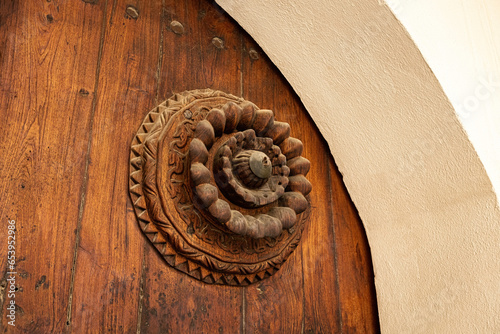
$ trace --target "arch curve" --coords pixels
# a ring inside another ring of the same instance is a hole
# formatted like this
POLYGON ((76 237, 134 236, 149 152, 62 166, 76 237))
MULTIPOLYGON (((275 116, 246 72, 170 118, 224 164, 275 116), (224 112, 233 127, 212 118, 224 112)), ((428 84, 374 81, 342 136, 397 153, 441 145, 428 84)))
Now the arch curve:
POLYGON ((500 237, 498 200, 485 170, 439 83, 408 34, 386 6, 380 6, 379 1, 347 2, 314 0, 306 2, 216 0, 257 41, 295 89, 326 139, 364 224, 372 252, 381 327, 383 332, 393 333, 426 331, 449 332, 493 332, 500 328, 500 287, 497 279, 500 275, 500 237))

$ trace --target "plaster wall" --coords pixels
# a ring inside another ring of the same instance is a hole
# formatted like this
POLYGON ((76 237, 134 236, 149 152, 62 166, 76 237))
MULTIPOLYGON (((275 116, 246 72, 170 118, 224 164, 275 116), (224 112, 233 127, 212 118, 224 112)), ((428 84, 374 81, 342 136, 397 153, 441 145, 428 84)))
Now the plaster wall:
POLYGON ((387 3, 409 33, 438 79, 454 107, 488 173, 497 193, 500 189, 500 0, 387 0, 387 3))
POLYGON ((477 154, 441 86, 408 34, 387 6, 380 4, 378 0, 354 1, 216 0, 219 4, 251 34, 282 72, 297 92, 327 141, 365 226, 373 257, 381 328, 384 333, 500 333, 500 228, 500 210, 492 184, 477 154))

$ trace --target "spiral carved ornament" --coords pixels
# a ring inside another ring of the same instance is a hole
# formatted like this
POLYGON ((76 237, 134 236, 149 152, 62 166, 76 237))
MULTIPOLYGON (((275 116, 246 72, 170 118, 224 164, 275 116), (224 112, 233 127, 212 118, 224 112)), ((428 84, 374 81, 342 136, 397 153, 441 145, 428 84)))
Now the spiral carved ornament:
POLYGON ((303 148, 302 142, 290 136, 291 130, 287 123, 276 121, 271 110, 260 109, 251 102, 223 92, 207 89, 182 92, 175 95, 149 112, 132 142, 129 187, 139 226, 169 265, 206 283, 234 285, 248 285, 273 275, 297 246, 309 212, 308 195, 312 188, 311 184, 306 178, 310 165, 309 161, 301 156, 303 148))

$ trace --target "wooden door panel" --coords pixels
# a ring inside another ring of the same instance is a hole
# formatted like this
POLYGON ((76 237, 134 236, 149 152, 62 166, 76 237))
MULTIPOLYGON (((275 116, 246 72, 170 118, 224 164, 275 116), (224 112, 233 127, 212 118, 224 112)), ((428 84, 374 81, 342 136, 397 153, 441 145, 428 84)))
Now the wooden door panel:
MULTIPOLYGON (((227 16, 222 14, 208 1, 166 1, 163 10, 163 23, 162 48, 159 59, 161 66, 159 88, 159 101, 165 100, 177 92, 200 88, 214 88, 239 95, 241 90, 240 86, 241 70, 239 64, 241 57, 241 34, 229 24, 227 16), (183 25, 184 34, 175 34, 170 27, 173 20, 183 25), (225 45, 221 50, 212 43, 214 37, 220 38, 225 45)), ((242 318, 241 313, 243 296, 241 290, 223 286, 208 286, 168 267, 161 256, 148 243, 144 266, 143 306, 141 324, 141 333, 180 333, 184 332, 201 333, 236 333, 240 331, 242 318)), ((147 111, 138 119, 137 128, 147 111)))
POLYGON ((147 6, 141 7, 140 19, 135 19, 125 14, 128 3, 123 1, 105 3, 105 15, 101 25, 100 48, 98 60, 98 80, 96 90, 95 110, 92 115, 92 119, 86 190, 83 206, 82 219, 78 230, 77 253, 74 269, 74 287, 67 330, 82 333, 98 332, 103 333, 112 328, 119 332, 130 332, 136 330, 143 265, 144 240, 135 237, 134 215, 130 200, 121 194, 126 193, 128 188, 127 177, 129 167, 121 162, 128 160, 129 152, 125 147, 130 144, 130 137, 137 129, 136 121, 141 110, 146 110, 157 101, 157 77, 158 55, 160 36, 161 3, 153 1, 147 6))
POLYGON ((71 293, 73 261, 81 208, 81 199, 85 190, 88 143, 90 139, 100 33, 105 11, 104 4, 89 6, 82 2, 68 2, 60 6, 46 1, 0 1, 0 126, 4 134, 0 146, 0 209, 2 222, 0 267, 2 271, 1 296, 2 330, 6 332, 47 333, 65 330, 68 303, 71 293), (16 221, 16 322, 15 328, 7 324, 7 302, 11 300, 6 294, 7 262, 7 218, 16 221))
MULTIPOLYGON (((46 2, 5 2, 0 3, 1 78, 0 123, 4 132, 14 134, 3 142, 0 187, 3 192, 0 202, 1 219, 16 219, 19 239, 18 283, 16 329, 7 324, 5 289, 2 295, 2 332, 61 333, 110 333, 371 333, 379 331, 370 254, 362 224, 324 141, 293 90, 254 41, 213 2, 204 0, 173 1, 106 0, 84 1, 51 0, 46 2), (274 276, 247 287, 214 286, 198 281, 168 266, 138 227, 127 191, 130 143, 147 112, 175 93, 198 88, 212 88, 243 97, 262 108, 273 110, 277 120, 289 122, 293 136, 304 142, 303 156, 312 161, 308 178, 313 185, 310 216, 298 247, 274 276)), ((0 265, 6 269, 6 256, 1 256, 0 265)))
POLYGON ((303 156, 312 161, 308 179, 312 182, 314 189, 310 195, 312 208, 311 214, 299 246, 276 275, 261 283, 246 288, 247 320, 247 333, 298 333, 307 331, 330 333, 338 332, 339 324, 337 281, 333 271, 335 263, 334 242, 331 217, 330 190, 329 184, 322 178, 328 174, 328 156, 325 145, 294 92, 265 55, 250 37, 245 35, 243 48, 244 52, 243 63, 244 74, 243 87, 243 96, 263 107, 275 111, 276 119, 285 121, 290 124, 293 136, 302 140, 304 144, 303 156), (259 59, 255 59, 254 51, 258 51, 259 59))

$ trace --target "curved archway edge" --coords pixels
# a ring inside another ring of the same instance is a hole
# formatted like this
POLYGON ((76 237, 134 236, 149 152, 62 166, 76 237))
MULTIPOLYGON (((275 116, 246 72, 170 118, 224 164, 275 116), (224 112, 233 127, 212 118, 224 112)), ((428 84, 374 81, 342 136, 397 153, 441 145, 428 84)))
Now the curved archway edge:
POLYGON ((328 143, 346 185, 363 221, 372 252, 381 328, 384 333, 421 332, 495 332, 500 330, 500 228, 500 211, 497 198, 487 174, 440 85, 410 37, 388 8, 377 1, 350 2, 315 0, 304 2, 253 0, 216 0, 256 40, 287 79, 300 97, 328 143))

